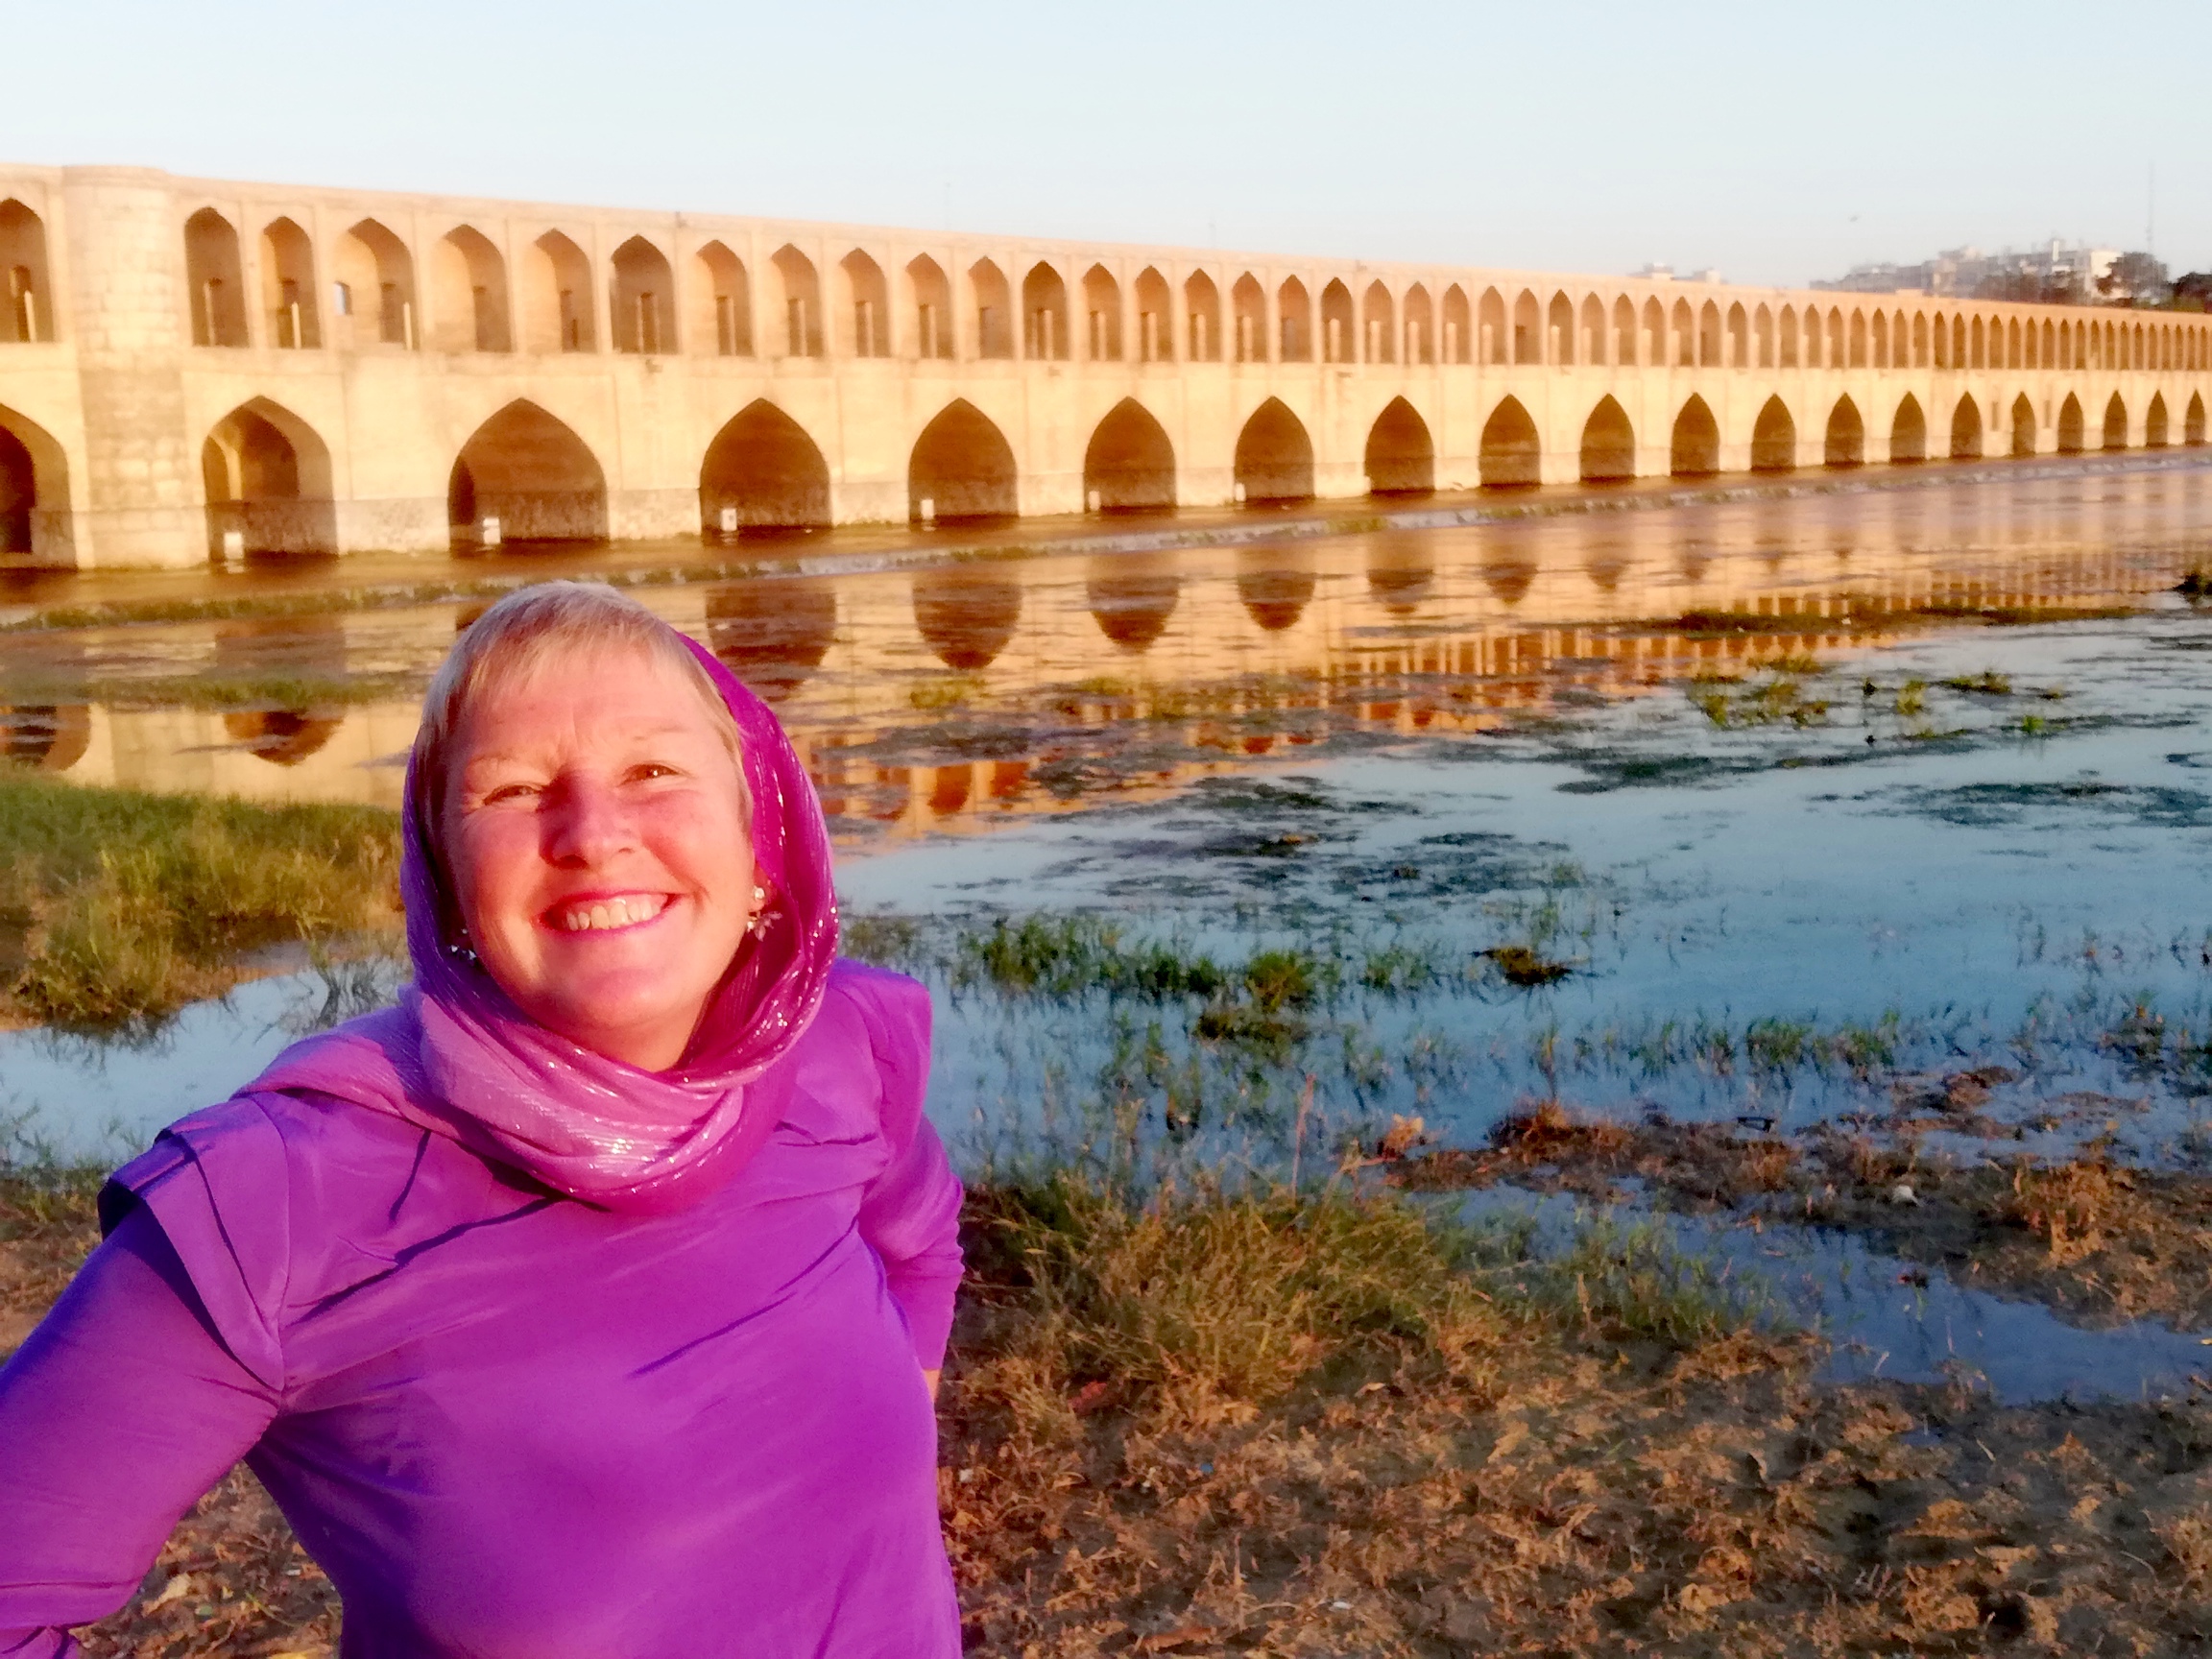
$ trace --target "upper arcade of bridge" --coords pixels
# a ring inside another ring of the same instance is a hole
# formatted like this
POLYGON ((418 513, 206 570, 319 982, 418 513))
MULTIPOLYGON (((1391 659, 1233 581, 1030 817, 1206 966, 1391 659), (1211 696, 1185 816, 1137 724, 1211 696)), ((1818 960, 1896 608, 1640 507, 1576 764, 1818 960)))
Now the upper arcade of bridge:
POLYGON ((224 551, 442 545, 451 537, 715 534, 754 526, 1155 507, 1913 459, 1936 453, 1982 454, 1986 431, 2014 453, 2202 439, 2207 321, 2163 314, 1219 253, 195 180, 130 168, 0 169, 0 552, 70 564, 179 563, 224 551))

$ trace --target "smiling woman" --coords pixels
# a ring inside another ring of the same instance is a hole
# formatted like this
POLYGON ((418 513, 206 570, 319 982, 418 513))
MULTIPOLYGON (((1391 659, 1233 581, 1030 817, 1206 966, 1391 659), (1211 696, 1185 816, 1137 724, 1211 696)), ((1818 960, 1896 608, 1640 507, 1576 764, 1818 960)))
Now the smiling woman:
POLYGON ((960 1188, 924 1114, 929 998, 914 981, 840 960, 827 829, 804 767, 771 712, 702 649, 608 588, 555 582, 509 595, 468 629, 434 683, 409 778, 400 863, 414 980, 399 1004, 294 1046, 233 1099, 177 1122, 101 1194, 107 1240, 0 1376, 0 1652, 63 1652, 65 1630, 122 1605, 180 1515, 243 1455, 343 1596, 348 1651, 541 1658, 691 1650, 709 1629, 724 1651, 953 1659, 960 1633, 937 1511, 932 1395, 951 1318, 960 1188))

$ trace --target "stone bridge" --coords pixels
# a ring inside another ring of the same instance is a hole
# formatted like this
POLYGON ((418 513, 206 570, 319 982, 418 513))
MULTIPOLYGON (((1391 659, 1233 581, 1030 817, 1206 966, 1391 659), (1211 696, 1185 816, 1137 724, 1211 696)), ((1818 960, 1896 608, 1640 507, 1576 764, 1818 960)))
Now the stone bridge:
POLYGON ((598 538, 736 537, 757 529, 1154 511, 1474 490, 2203 443, 2210 323, 2200 315, 1311 259, 188 180, 140 168, 0 168, 0 562, 85 567, 598 538))

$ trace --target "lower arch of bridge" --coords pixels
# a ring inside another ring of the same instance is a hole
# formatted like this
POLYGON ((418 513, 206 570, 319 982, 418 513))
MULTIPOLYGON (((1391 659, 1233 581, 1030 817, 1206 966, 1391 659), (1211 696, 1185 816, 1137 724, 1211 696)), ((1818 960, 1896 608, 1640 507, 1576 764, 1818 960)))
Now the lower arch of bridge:
POLYGON ((2016 397, 2010 412, 2010 452, 2015 458, 2032 456, 2036 452, 2037 443, 2036 420, 2032 401, 2023 393, 2016 397))
POLYGON ((231 411, 211 428, 202 446, 202 464, 209 557, 218 561, 233 550, 247 557, 332 555, 338 551, 328 447, 304 421, 268 399, 256 397, 231 411))
POLYGON ((2069 392, 2059 413, 2056 429, 2056 450, 2062 454, 2079 454, 2085 448, 2085 420, 2082 408, 2077 396, 2069 392))
POLYGON ((1633 479, 1636 472, 1635 438, 1631 422, 1615 397, 1606 394, 1593 409, 1582 430, 1579 456, 1579 476, 1585 483, 1603 483, 1633 479))
POLYGON ((1240 499, 1248 503, 1293 502, 1311 498, 1314 493, 1314 463, 1312 443, 1303 424, 1282 400, 1271 397, 1257 408, 1239 432, 1234 458, 1234 477, 1240 499))
POLYGON ((826 527, 830 521, 830 480, 828 466, 815 443, 789 415, 764 399, 757 399, 729 421, 709 444, 701 467, 699 493, 703 537, 710 541, 750 531, 826 527))
POLYGON ((2204 403, 2200 394, 2193 392, 2185 412, 2184 422, 2184 444, 2191 446, 2199 446, 2206 442, 2206 415, 2204 403))
POLYGON ((1846 395, 1839 398, 1829 415, 1824 435, 1823 461, 1826 466, 1834 468, 1853 468, 1863 464, 1865 447, 1863 420, 1853 399, 1846 395))
POLYGON ((67 551, 68 494, 65 452, 43 428, 9 408, 0 405, 0 553, 52 556, 67 551))
POLYGON ((2125 403, 2118 393, 2114 393, 2107 403, 2104 417, 2102 445, 2106 450, 2126 449, 2128 435, 2128 418, 2125 403))
POLYGON ((1888 459, 1893 463, 1912 463, 1924 461, 1927 455, 1927 426, 1925 413, 1914 396, 1908 392, 1901 400, 1892 421, 1888 459))
POLYGON ((1158 421, 1134 398, 1124 398, 1109 411, 1092 436, 1086 451, 1084 467, 1085 500, 1093 510, 1111 513, 1172 508, 1176 502, 1176 463, 1170 439, 1158 421))
POLYGON ((1017 468, 1011 448, 1000 430, 971 402, 956 398, 932 420, 918 438, 911 454, 908 472, 909 514, 911 521, 969 521, 1011 517, 1018 512, 1017 468))
POLYGON ((1282 632, 1295 625, 1317 589, 1310 555, 1300 548, 1254 548, 1238 554, 1237 580, 1238 596, 1257 625, 1266 632, 1282 632))
POLYGON ((1020 585, 989 565, 964 565, 918 572, 913 578, 912 604, 918 633, 947 668, 973 673, 988 667, 1012 639, 1020 619, 1022 596, 1020 585))
POLYGON ((533 402, 519 398, 506 405, 479 426, 461 449, 448 483, 448 521, 456 549, 482 545, 494 519, 501 544, 604 541, 609 533, 608 498, 603 470, 589 449, 571 428, 533 402))
POLYGON ((1372 426, 1364 448, 1364 469, 1371 493, 1379 495, 1408 495, 1431 493, 1434 488, 1434 444, 1427 422, 1407 399, 1398 396, 1383 409, 1372 426))
POLYGON ((834 588, 826 579, 808 578, 760 578, 710 587, 704 597, 708 648, 750 687, 771 702, 780 701, 796 689, 821 663, 835 637, 836 610, 834 588))
POLYGON ((1719 470, 1719 436, 1717 421, 1702 397, 1694 394, 1678 413, 1673 424, 1671 445, 1671 471, 1673 475, 1691 477, 1712 475, 1719 470))
POLYGON ((1093 560, 1087 583, 1087 604, 1101 632, 1117 645, 1138 656, 1149 649, 1165 631, 1179 599, 1179 576, 1172 557, 1156 553, 1117 554, 1093 560))
POLYGON ((1751 443, 1750 465, 1753 471, 1777 472, 1794 469, 1796 460, 1796 437, 1793 418, 1779 396, 1771 396, 1761 408, 1755 421, 1751 443))
POLYGON ((1984 453, 1983 437, 1983 421, 1978 402, 1972 395, 1961 395, 1955 408, 1951 425, 1950 457, 1956 460, 1980 459, 1984 453))
POLYGON ((2150 448, 2162 448, 2169 445, 2169 414, 2162 393, 2154 393, 2146 414, 2144 445, 2150 448))
POLYGON ((1485 488, 1533 487, 1541 482, 1541 445, 1534 422, 1524 406, 1510 395, 1500 401, 1487 420, 1482 430, 1479 453, 1479 481, 1485 488))

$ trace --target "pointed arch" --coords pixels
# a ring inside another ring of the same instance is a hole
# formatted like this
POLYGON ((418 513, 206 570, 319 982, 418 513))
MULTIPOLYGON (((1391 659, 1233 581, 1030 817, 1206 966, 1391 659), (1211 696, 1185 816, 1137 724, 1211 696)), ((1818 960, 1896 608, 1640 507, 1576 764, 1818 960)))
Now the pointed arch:
POLYGON ((1360 298, 1361 331, 1359 360, 1372 363, 1389 363, 1397 361, 1396 308, 1390 290, 1378 278, 1370 283, 1360 298))
POLYGON ((699 490, 703 535, 710 541, 753 531, 827 526, 830 521, 830 481, 829 469, 816 444, 790 415, 764 399, 756 399, 723 425, 709 445, 702 462, 699 490))
POLYGON ((615 250, 611 261, 613 276, 612 333, 615 349, 621 353, 655 355, 672 353, 676 348, 676 333, 673 271, 663 252, 642 235, 633 235, 615 250))
POLYGON ((430 253, 430 278, 436 349, 450 352, 509 352, 513 347, 505 261, 493 242, 475 228, 462 224, 449 230, 433 245, 430 253))
POLYGON ((1155 267, 1148 266, 1139 274, 1133 284, 1138 325, 1137 356, 1142 362, 1172 361, 1176 355, 1172 297, 1166 280, 1155 267))
POLYGON ((2056 449, 2059 454, 2080 454, 2085 449, 2085 415, 2078 397, 2070 392, 2061 407, 2056 425, 2056 449))
POLYGON ((391 346, 413 351, 418 344, 413 255, 404 240, 375 218, 366 218, 350 227, 338 240, 333 265, 334 276, 349 299, 346 308, 351 327, 339 329, 337 343, 343 347, 391 346))
POLYGON ((1636 317, 1634 303, 1625 296, 1620 296, 1615 301, 1612 316, 1615 336, 1614 347, 1616 364, 1632 367, 1638 362, 1636 317))
POLYGON ((1862 465, 1864 458, 1864 421, 1853 399, 1847 395, 1839 397, 1828 419, 1824 446, 1824 465, 1835 468, 1850 468, 1862 465))
POLYGON ((837 620, 835 589, 827 579, 813 577, 761 577, 709 587, 705 595, 706 643, 713 655, 753 690, 772 704, 786 699, 819 667, 834 640, 837 620))
POLYGON ((201 456, 210 558, 332 555, 338 551, 329 450, 306 421, 263 397, 237 406, 213 425, 204 440, 201 456))
POLYGON ((694 254, 689 345, 692 351, 722 356, 751 357, 755 351, 749 277, 743 262, 722 242, 714 239, 694 254))
POLYGON ((2184 416, 2184 444, 2190 446, 2201 446, 2206 442, 2206 409, 2200 393, 2193 392, 2184 416))
POLYGON ((313 248, 304 230, 289 216, 280 216, 262 228, 260 245, 263 314, 268 323, 268 341, 278 349, 315 349, 322 343, 313 248))
POLYGON ((980 410, 964 398, 956 398, 931 420, 913 445, 908 469, 909 517, 914 522, 944 522, 1013 517, 1019 510, 1017 467, 1010 445, 1001 432, 980 410))
POLYGON ((1220 292, 1210 275, 1201 269, 1192 273, 1184 282, 1184 298, 1188 338, 1186 342, 1187 359, 1192 362, 1215 362, 1221 359, 1220 292))
POLYGON ((1541 318, 1538 301, 1533 292, 1524 289, 1515 301, 1513 320, 1513 343, 1512 361, 1517 364, 1539 364, 1544 361, 1541 318))
POLYGON ((2104 415, 2102 446, 2106 450, 2115 450, 2128 448, 2128 418, 2125 403, 2118 392, 2114 392, 2108 401, 2104 415))
POLYGON ((1134 398, 1124 397, 1100 421, 1089 441, 1084 463, 1085 501, 1093 511, 1117 512, 1171 509, 1176 503, 1176 462, 1170 439, 1157 419, 1134 398))
POLYGON ((1953 460, 1980 459, 1984 452, 1984 424, 1978 401, 1970 393, 1961 396, 1955 406, 1951 428, 1950 455, 1953 460))
POLYGON ((1022 587, 1004 568, 987 561, 917 571, 912 582, 912 608, 919 635, 948 669, 974 673, 989 666, 1011 640, 1019 625, 1022 602, 1022 587))
POLYGON ((1479 461, 1480 482, 1486 489, 1534 486, 1541 482, 1541 443, 1534 422, 1519 400, 1508 395, 1497 404, 1486 421, 1480 438, 1479 461))
POLYGON ((1317 587, 1310 552, 1296 547, 1252 548, 1238 554, 1237 580, 1238 596, 1257 625, 1265 632, 1282 632, 1297 624, 1317 587))
POLYGON ((1503 365, 1508 362, 1511 345, 1504 301, 1497 288, 1486 288, 1480 299, 1479 308, 1478 362, 1489 365, 1503 365))
POLYGON ((879 264, 864 251, 854 248, 839 262, 845 304, 838 330, 839 344, 854 358, 889 358, 892 354, 891 321, 888 281, 879 264))
POLYGON ((1116 644, 1134 655, 1142 655, 1163 635, 1179 600, 1180 578, 1172 556, 1157 553, 1121 553, 1094 559, 1086 585, 1088 607, 1101 632, 1116 644))
POLYGON ((1425 285, 1417 281, 1407 290, 1403 308, 1404 362, 1409 366, 1428 366, 1438 362, 1432 302, 1425 285))
POLYGON ((1280 285, 1277 300, 1280 334, 1280 362, 1310 362, 1313 356, 1311 303, 1308 289, 1298 277, 1290 276, 1280 285))
POLYGON ((1542 361, 1563 365, 1572 365, 1576 361, 1575 316, 1573 302, 1564 292, 1554 292, 1548 305, 1542 361))
POLYGON ((906 296, 913 326, 912 356, 925 361, 951 360, 955 355, 955 329, 950 282, 942 267, 926 253, 916 255, 905 267, 906 296))
POLYGON ((1234 336, 1234 360, 1238 362, 1258 362, 1267 360, 1270 350, 1265 293, 1258 280, 1250 272, 1239 275, 1231 291, 1234 336))
POLYGON ((1442 333, 1439 361, 1454 365, 1468 365, 1474 361, 1473 349, 1472 310, 1465 290, 1455 282, 1446 289, 1442 302, 1442 333))
POLYGON ((1915 463, 1925 461, 1927 453, 1927 424, 1924 411, 1913 395, 1908 392, 1901 400, 1893 419, 1890 437, 1889 459, 1891 463, 1915 463))
POLYGON ((2016 397, 2010 411, 2010 454, 2016 458, 2032 456, 2036 453, 2038 445, 2037 421, 2032 402, 2024 393, 2016 397))
POLYGON ((504 542, 603 541, 610 531, 604 472, 590 449, 572 429, 534 402, 517 398, 478 426, 459 452, 448 483, 448 519, 457 550, 493 541, 504 542))
POLYGON ((2148 448, 2163 448, 2169 445, 2169 414, 2162 393, 2154 393, 2146 413, 2144 445, 2148 448))
POLYGON ((1599 399, 1585 421, 1581 437, 1579 460, 1581 480, 1586 483, 1605 483, 1632 479, 1636 474, 1636 448, 1634 431, 1625 411, 1610 393, 1599 399))
POLYGON ((1249 504, 1310 500, 1314 493, 1314 463, 1312 443, 1301 421, 1278 398, 1270 397, 1256 409, 1240 430, 1235 450, 1234 476, 1239 499, 1249 504))
POLYGON ((1373 423, 1365 445, 1364 467, 1371 493, 1381 495, 1426 494, 1434 490, 1434 445, 1429 425, 1406 397, 1395 397, 1373 423))
POLYGON ((40 564, 73 565, 66 452, 46 429, 12 409, 0 405, 0 554, 28 555, 40 564))
POLYGON ((1673 422, 1671 445, 1671 472, 1676 476, 1693 477, 1712 475, 1719 470, 1719 436, 1718 424, 1709 407, 1699 396, 1693 394, 1679 411, 1673 422))
POLYGON ((204 207, 190 216, 184 228, 192 344, 203 347, 238 348, 250 344, 237 230, 226 217, 212 207, 204 207))
POLYGON ((1793 418, 1778 394, 1768 398, 1759 411, 1752 433, 1750 460, 1752 471, 1776 472, 1793 470, 1796 464, 1796 435, 1793 418))
POLYGON ((522 307, 524 349, 543 353, 591 352, 597 349, 590 264, 576 243, 557 229, 544 232, 532 243, 523 259, 522 307))
POLYGON ((1323 287, 1320 299, 1320 312, 1322 327, 1321 360, 1326 363, 1348 363, 1357 361, 1358 345, 1356 321, 1352 297, 1342 279, 1333 278, 1323 287))
POLYGON ((1367 575, 1370 595, 1389 614, 1402 620, 1413 617, 1424 601, 1432 595, 1435 580, 1434 544, 1422 533, 1385 533, 1369 539, 1367 575))
POLYGON ((1022 293, 1022 355, 1025 359, 1058 361, 1067 360, 1070 350, 1066 283, 1059 271, 1047 261, 1038 261, 1023 277, 1022 293))
POLYGON ((1122 305, 1118 281, 1102 264, 1094 263, 1084 275, 1080 283, 1085 326, 1083 332, 1086 357, 1092 361, 1120 361, 1123 355, 1122 305))
POLYGON ((45 229, 41 218, 21 201, 12 197, 0 201, 0 294, 7 301, 0 309, 0 344, 49 342, 55 338, 51 291, 49 284, 45 229))
POLYGON ((813 260, 788 242, 778 250, 769 259, 780 302, 781 327, 773 318, 769 324, 777 349, 775 355, 798 358, 817 358, 824 355, 823 315, 819 274, 813 260))

